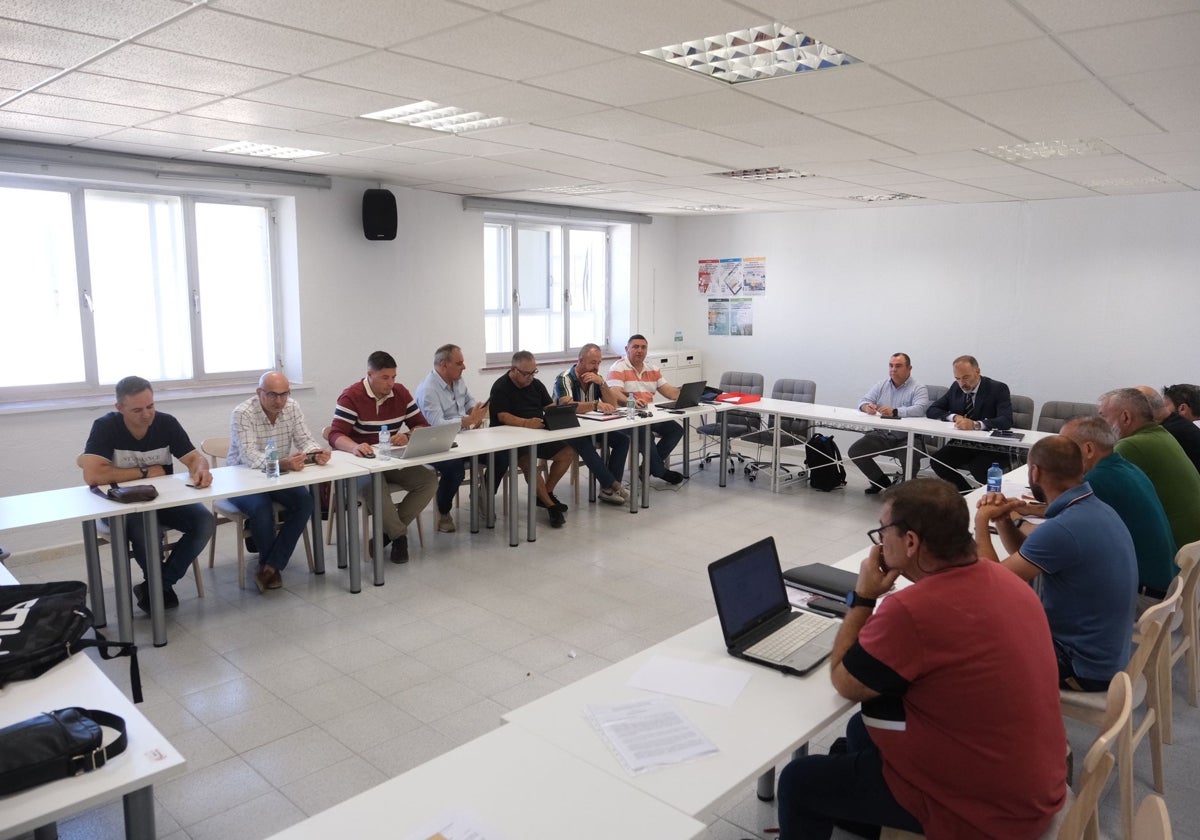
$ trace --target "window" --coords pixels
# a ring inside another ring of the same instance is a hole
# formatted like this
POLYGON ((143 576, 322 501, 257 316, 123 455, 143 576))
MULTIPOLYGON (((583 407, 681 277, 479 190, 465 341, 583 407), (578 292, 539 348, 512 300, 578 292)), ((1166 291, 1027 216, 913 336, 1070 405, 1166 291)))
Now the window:
POLYGON ((120 378, 134 373, 157 383, 200 384, 242 380, 274 365, 279 355, 275 331, 277 295, 273 253, 272 204, 268 201, 231 201, 207 196, 153 193, 58 185, 0 186, 0 252, 5 254, 7 282, 0 284, 0 306, 7 315, 8 341, 21 352, 0 354, 0 392, 6 399, 104 392, 120 378))
POLYGON ((588 342, 608 346, 611 327, 614 284, 629 288, 629 262, 614 259, 613 239, 627 240, 629 225, 565 223, 488 215, 484 224, 485 345, 489 363, 504 363, 517 348, 548 356, 567 356, 588 342))

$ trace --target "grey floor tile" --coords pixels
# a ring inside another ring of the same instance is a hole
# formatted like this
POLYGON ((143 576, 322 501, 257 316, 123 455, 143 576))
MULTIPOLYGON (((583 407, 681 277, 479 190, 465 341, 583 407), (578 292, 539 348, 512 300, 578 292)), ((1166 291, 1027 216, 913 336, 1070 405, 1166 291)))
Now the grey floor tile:
POLYGON ((210 817, 224 813, 235 806, 267 793, 272 789, 270 784, 240 757, 233 757, 155 787, 157 799, 177 823, 187 831, 195 824, 210 817))
POLYGON ((241 840, 259 840, 273 835, 305 818, 306 814, 285 796, 276 790, 270 790, 262 795, 187 827, 188 835, 194 840, 225 840, 234 836, 241 840))
POLYGON ((324 730, 314 725, 290 734, 263 746, 248 751, 242 754, 243 759, 271 784, 278 788, 351 756, 351 751, 343 744, 324 730))
POLYGON ((384 773, 359 756, 352 756, 283 786, 280 791, 307 815, 314 815, 386 780, 384 773))

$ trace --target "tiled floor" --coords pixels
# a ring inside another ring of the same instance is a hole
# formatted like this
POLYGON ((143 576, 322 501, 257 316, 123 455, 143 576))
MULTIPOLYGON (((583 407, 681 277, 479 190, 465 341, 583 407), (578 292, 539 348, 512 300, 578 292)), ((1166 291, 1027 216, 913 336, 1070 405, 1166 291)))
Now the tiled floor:
MULTIPOLYGON (((537 542, 509 549, 503 530, 469 534, 466 508, 457 514, 462 530, 454 534, 427 533, 408 566, 387 568, 387 585, 348 594, 346 573, 335 568, 320 577, 307 574, 301 554, 284 574, 285 589, 264 595, 237 587, 232 528, 218 529, 218 566, 206 572, 207 598, 197 599, 189 579, 178 586, 182 606, 169 614, 169 645, 156 649, 149 645, 149 621, 136 619, 145 694, 144 712, 187 758, 186 775, 155 789, 159 836, 176 840, 253 840, 273 833, 498 726, 500 714, 708 618, 714 613, 705 568, 709 561, 764 535, 775 535, 785 564, 838 560, 865 545, 865 530, 877 525, 879 503, 856 472, 846 489, 826 494, 795 483, 772 496, 766 478, 750 484, 739 471, 722 491, 714 467, 707 468, 682 487, 653 490, 650 509, 633 516, 619 507, 573 503, 565 529, 552 531, 542 519, 537 542)), ((1168 802, 1177 840, 1200 839, 1200 713, 1188 706, 1177 686, 1175 743, 1167 749, 1168 802)), ((706 839, 770 838, 775 813, 748 789, 709 828, 706 839)), ((61 837, 94 839, 122 837, 120 804, 116 802, 60 824, 61 837)), ((9 567, 22 582, 83 578, 82 557, 35 561, 14 556, 9 567)), ((1148 790, 1149 762, 1144 748, 1137 761, 1138 798, 1148 790)), ((1116 792, 1111 788, 1105 800, 1106 834, 1114 837, 1116 792)), ((127 680, 127 667, 119 661, 102 665, 120 685, 127 680)), ((812 748, 822 752, 840 732, 840 725, 823 733, 812 748)), ((1071 728, 1077 754, 1089 743, 1087 730, 1071 728)))

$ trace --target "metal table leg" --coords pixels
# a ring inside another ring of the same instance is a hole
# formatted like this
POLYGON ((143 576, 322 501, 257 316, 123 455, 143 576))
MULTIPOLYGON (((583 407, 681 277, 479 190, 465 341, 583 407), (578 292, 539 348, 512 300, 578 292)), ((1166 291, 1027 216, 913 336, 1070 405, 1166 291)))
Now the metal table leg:
MULTIPOLYGON (((519 546, 518 527, 516 519, 517 495, 517 486, 516 475, 519 470, 518 457, 519 449, 515 448, 509 451, 510 461, 507 476, 509 493, 508 497, 507 512, 509 523, 509 547, 519 546)), ((530 467, 536 469, 536 461, 530 467)))
POLYGON ((126 840, 155 840, 156 835, 153 794, 152 787, 148 785, 124 795, 123 804, 126 840))
POLYGON ((470 525, 470 533, 475 534, 480 532, 480 504, 483 492, 480 488, 480 460, 478 455, 472 455, 470 459, 470 468, 471 480, 469 498, 471 506, 470 525))
POLYGON ((487 455, 487 474, 481 482, 483 486, 485 511, 485 527, 494 530, 496 519, 495 493, 493 489, 494 484, 495 460, 495 453, 490 451, 487 455))
POLYGON ((126 642, 134 642, 132 622, 132 587, 127 538, 124 514, 110 518, 110 544, 113 568, 115 596, 118 620, 118 640, 126 642))
POLYGON ((93 627, 102 628, 107 624, 98 542, 97 527, 94 519, 82 522, 83 542, 88 585, 93 616, 93 627))
POLYGON ((144 540, 146 547, 146 579, 151 616, 153 646, 158 647, 165 646, 167 642, 165 624, 165 610, 163 598, 161 544, 158 536, 157 513, 152 509, 142 512, 144 540))
POLYGON ((313 553, 313 574, 323 575, 325 571, 323 529, 320 501, 320 485, 315 484, 308 487, 314 503, 311 531, 312 531, 313 553))
POLYGON ((640 507, 649 508, 650 475, 651 449, 654 445, 652 424, 646 424, 639 429, 634 430, 635 435, 640 431, 644 434, 643 445, 645 454, 642 460, 641 470, 642 474, 640 507))
POLYGON ((537 496, 536 492, 537 472, 537 444, 531 444, 528 449, 529 465, 527 507, 527 541, 532 542, 536 541, 536 510, 537 496))
MULTIPOLYGON (((638 501, 639 489, 642 484, 639 460, 640 436, 640 429, 634 427, 631 431, 630 437, 631 441, 629 455, 630 489, 629 498, 629 512, 635 515, 638 511, 638 501)), ((645 459, 648 463, 648 454, 645 459)))
POLYGON ((374 586, 384 586, 384 533, 382 512, 384 503, 391 504, 390 491, 386 500, 384 498, 384 484, 382 472, 376 472, 372 474, 373 498, 373 526, 374 550, 372 559, 374 571, 374 586))
POLYGON ((757 798, 761 801, 765 802, 769 802, 773 800, 775 795, 775 768, 773 767, 758 777, 756 789, 757 798))
POLYGON ((723 487, 727 486, 727 471, 729 454, 728 451, 728 421, 727 412, 719 412, 720 440, 719 477, 719 486, 723 487))

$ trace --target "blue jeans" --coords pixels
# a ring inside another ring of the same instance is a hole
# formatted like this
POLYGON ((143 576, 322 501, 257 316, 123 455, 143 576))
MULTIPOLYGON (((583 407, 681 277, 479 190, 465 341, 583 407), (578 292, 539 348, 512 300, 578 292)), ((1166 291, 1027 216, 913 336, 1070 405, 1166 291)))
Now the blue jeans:
POLYGON ((314 509, 312 494, 307 487, 293 487, 262 493, 231 497, 230 502, 247 517, 247 524, 258 548, 260 563, 281 571, 287 566, 297 542, 303 534, 314 509), (274 504, 282 505, 284 516, 277 532, 274 504))
POLYGON ((437 463, 433 465, 439 476, 439 481, 435 496, 438 511, 442 514, 449 514, 451 510, 456 494, 464 479, 467 465, 469 459, 460 458, 437 463))
POLYGON ((609 489, 612 485, 621 481, 630 445, 630 437, 622 431, 612 431, 607 434, 609 453, 607 459, 603 459, 595 447, 600 445, 600 435, 571 439, 569 443, 604 489, 609 489))
MULTIPOLYGON (((215 525, 212 509, 200 504, 190 504, 157 510, 157 518, 160 528, 168 528, 180 531, 182 535, 162 567, 162 581, 164 588, 171 587, 186 575, 193 561, 205 547, 212 536, 215 525)), ((132 546, 132 556, 145 575, 146 544, 142 514, 126 515, 126 534, 132 546)))
POLYGON ((881 757, 858 713, 847 724, 847 750, 844 754, 804 756, 791 761, 780 774, 778 787, 779 840, 830 840, 836 820, 872 826, 889 826, 920 834, 923 830, 917 820, 896 802, 883 778, 881 757))

